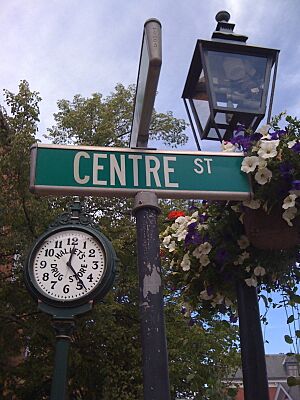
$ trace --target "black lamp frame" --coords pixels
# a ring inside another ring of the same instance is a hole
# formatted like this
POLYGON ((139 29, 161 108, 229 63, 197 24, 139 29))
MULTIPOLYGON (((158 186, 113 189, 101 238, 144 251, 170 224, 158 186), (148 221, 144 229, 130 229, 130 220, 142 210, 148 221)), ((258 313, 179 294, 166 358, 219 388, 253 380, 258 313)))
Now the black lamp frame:
POLYGON ((216 40, 198 40, 196 46, 182 96, 198 149, 200 150, 199 142, 197 137, 196 130, 197 129, 200 135, 200 139, 215 140, 223 141, 230 138, 238 123, 242 123, 248 128, 256 129, 265 115, 266 111, 269 87, 273 67, 272 87, 269 102, 268 123, 270 119, 276 79, 279 50, 246 45, 245 43, 216 40), (208 70, 208 51, 240 55, 244 55, 267 58, 264 81, 264 87, 260 106, 258 110, 248 109, 240 111, 232 107, 219 107, 215 101, 213 89, 208 70), (196 109, 193 98, 198 80, 202 72, 204 73, 205 83, 210 113, 208 120, 204 128, 200 122, 200 118, 196 109), (217 113, 226 114, 230 114, 231 117, 229 122, 220 124, 215 120, 217 113), (209 133, 212 127, 216 130, 217 137, 209 137, 209 133), (220 129, 226 129, 225 134, 222 136, 220 129), (196 128, 193 124, 192 115, 196 124, 196 128))

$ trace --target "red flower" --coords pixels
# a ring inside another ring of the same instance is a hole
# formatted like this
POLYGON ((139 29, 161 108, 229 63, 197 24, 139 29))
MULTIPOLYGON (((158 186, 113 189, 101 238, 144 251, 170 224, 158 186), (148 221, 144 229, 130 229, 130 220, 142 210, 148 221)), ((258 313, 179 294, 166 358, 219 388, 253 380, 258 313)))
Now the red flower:
POLYGON ((174 220, 179 217, 181 216, 185 216, 185 213, 182 211, 178 211, 174 210, 176 211, 172 211, 168 214, 167 219, 170 220, 174 220))

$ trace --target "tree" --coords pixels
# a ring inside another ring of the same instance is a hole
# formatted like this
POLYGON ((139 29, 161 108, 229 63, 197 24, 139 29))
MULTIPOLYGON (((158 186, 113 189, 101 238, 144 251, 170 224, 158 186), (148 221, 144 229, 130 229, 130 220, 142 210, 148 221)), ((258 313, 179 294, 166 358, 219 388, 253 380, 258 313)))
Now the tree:
MULTIPOLYGON (((41 197, 28 192, 29 164, 29 148, 36 139, 40 97, 38 93, 30 91, 28 83, 22 80, 17 95, 5 90, 6 108, 2 107, 0 117, 0 175, 1 179, 0 242, 0 342, 0 382, 3 399, 46 399, 49 395, 53 364, 54 336, 49 317, 40 313, 24 287, 22 272, 27 253, 33 242, 66 207, 71 201, 71 197, 41 197)), ((124 199, 85 197, 84 202, 86 211, 93 215, 101 230, 113 243, 120 261, 115 286, 102 303, 95 306, 92 312, 78 319, 70 353, 69 388, 71 399, 133 400, 142 398, 141 360, 139 323, 134 220, 131 216, 132 201, 124 199)), ((221 380, 236 366, 236 329, 225 322, 214 319, 202 320, 200 315, 187 316, 186 312, 182 313, 182 303, 177 294, 166 291, 166 314, 169 348, 172 397, 216 400, 226 398, 221 380)), ((134 94, 134 86, 117 85, 113 93, 105 98, 97 92, 88 99, 76 94, 72 101, 60 100, 55 118, 55 124, 48 132, 48 139, 56 143, 115 146, 124 146, 128 144, 134 94)), ((175 118, 170 111, 166 114, 154 112, 150 135, 172 147, 186 143, 185 122, 175 118)), ((170 203, 166 202, 162 206, 168 208, 170 203)))

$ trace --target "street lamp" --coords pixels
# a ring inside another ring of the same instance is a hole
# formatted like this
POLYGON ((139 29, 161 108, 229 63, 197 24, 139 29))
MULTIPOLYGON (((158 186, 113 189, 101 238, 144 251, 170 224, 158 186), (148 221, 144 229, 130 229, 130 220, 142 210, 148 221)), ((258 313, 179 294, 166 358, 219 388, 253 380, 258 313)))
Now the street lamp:
POLYGON ((197 145, 199 150, 200 148, 196 132, 197 130, 201 139, 214 140, 228 140, 231 136, 239 123, 247 128, 256 129, 266 114, 269 84, 272 76, 272 88, 269 103, 268 121, 270 119, 272 102, 276 76, 279 50, 247 45, 247 36, 233 33, 234 24, 228 22, 231 15, 225 11, 220 11, 216 16, 217 26, 211 40, 198 40, 189 70, 182 96, 197 145), (203 125, 200 121, 205 118, 205 113, 208 121, 203 125))

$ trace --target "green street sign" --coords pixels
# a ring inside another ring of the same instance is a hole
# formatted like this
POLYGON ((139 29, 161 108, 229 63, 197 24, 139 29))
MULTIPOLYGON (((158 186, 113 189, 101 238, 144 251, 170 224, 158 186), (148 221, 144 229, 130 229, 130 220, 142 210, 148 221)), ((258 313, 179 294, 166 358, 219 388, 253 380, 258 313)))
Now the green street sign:
POLYGON ((162 198, 193 198, 223 200, 242 200, 249 199, 251 194, 251 186, 247 175, 240 170, 243 155, 238 153, 196 152, 167 151, 146 149, 142 150, 106 147, 72 146, 66 146, 42 144, 35 144, 31 149, 31 170, 30 187, 31 191, 42 194, 85 195, 127 197, 134 197, 139 191, 152 191, 162 198))

